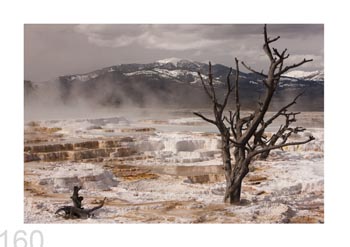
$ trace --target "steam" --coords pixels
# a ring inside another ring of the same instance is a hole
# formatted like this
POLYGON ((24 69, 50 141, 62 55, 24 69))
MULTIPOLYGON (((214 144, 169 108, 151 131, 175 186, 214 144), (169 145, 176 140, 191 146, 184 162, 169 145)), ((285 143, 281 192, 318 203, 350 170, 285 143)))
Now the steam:
MULTIPOLYGON (((120 81, 115 79, 111 72, 98 78, 85 81, 72 81, 56 80, 40 83, 25 83, 24 117, 25 121, 36 120, 57 119, 78 118, 88 118, 122 116, 128 115, 133 118, 137 115, 153 115, 158 112, 169 114, 170 110, 182 109, 193 110, 200 108, 211 109, 211 102, 200 85, 196 87, 192 85, 170 81, 163 81, 149 80, 139 81, 132 79, 127 79, 120 81)), ((305 94, 299 98, 297 104, 293 106, 290 110, 323 110, 320 100, 314 100, 317 95, 323 93, 309 90, 305 90, 305 94)), ((295 96, 300 93, 300 89, 287 88, 280 92, 278 89, 271 105, 270 111, 276 111, 286 104, 290 103, 295 96)), ((259 96, 262 97, 263 92, 246 90, 242 94, 242 110, 249 110, 255 109, 259 96)), ((220 99, 225 94, 225 88, 217 88, 217 97, 220 99)), ((229 100, 228 109, 233 105, 233 95, 229 100)))
POLYGON ((87 118, 111 116, 115 116, 121 114, 145 114, 149 111, 155 112, 155 110, 160 112, 170 107, 178 106, 177 102, 179 97, 166 90, 159 88, 154 89, 154 86, 147 86, 147 83, 134 81, 132 83, 115 81, 106 79, 95 82, 82 82, 78 81, 65 83, 61 83, 59 80, 55 80, 43 83, 33 83, 33 88, 29 89, 25 89, 24 114, 25 121, 36 120, 58 119, 77 118, 87 118))

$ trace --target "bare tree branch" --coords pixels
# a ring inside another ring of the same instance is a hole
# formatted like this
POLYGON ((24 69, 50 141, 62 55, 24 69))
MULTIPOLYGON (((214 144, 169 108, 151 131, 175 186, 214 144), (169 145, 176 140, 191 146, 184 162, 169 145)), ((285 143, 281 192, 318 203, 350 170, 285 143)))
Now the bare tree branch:
POLYGON ((279 36, 278 36, 273 39, 268 38, 267 43, 269 43, 269 44, 276 41, 281 37, 279 36))
POLYGON ((217 125, 217 122, 206 117, 201 114, 202 113, 197 112, 193 112, 193 114, 198 116, 202 118, 204 120, 215 125, 217 125))
POLYGON ((249 158, 251 158, 257 155, 274 149, 278 149, 283 147, 295 145, 300 145, 305 144, 311 141, 315 140, 315 138, 313 136, 309 136, 309 139, 302 141, 296 142, 284 143, 276 145, 270 146, 257 150, 254 151, 249 154, 249 158))
POLYGON ((269 125, 285 111, 290 107, 295 104, 296 104, 297 99, 302 95, 303 95, 304 92, 303 92, 299 94, 293 99, 293 101, 283 107, 275 114, 264 123, 265 127, 265 128, 269 125))
POLYGON ((206 85, 200 72, 198 70, 197 74, 198 72, 198 76, 199 76, 203 87, 205 91, 208 96, 212 101, 213 103, 214 101, 214 97, 210 94, 208 89, 206 85))
MULTIPOLYGON (((235 113, 236 121, 237 123, 240 118, 240 103, 239 90, 239 86, 238 82, 239 76, 238 59, 236 58, 235 58, 236 66, 236 70, 235 87, 235 100, 236 111, 235 113)), ((236 133, 237 135, 237 132, 236 133)))
POLYGON ((238 112, 232 113, 232 111, 229 111, 229 122, 232 134, 234 139, 237 140, 237 137, 234 120, 235 118, 235 116, 237 113, 238 112))
POLYGON ((274 54, 277 55, 280 59, 284 60, 289 57, 289 53, 286 57, 285 54, 287 50, 288 49, 283 50, 282 54, 281 52, 280 54, 279 51, 275 48, 273 48, 274 54))
POLYGON ((249 66, 247 65, 242 61, 241 64, 242 62, 242 64, 245 68, 253 73, 254 73, 265 78, 269 77, 268 76, 262 72, 259 72, 253 69, 249 66))
POLYGON ((224 101, 222 105, 222 112, 223 110, 226 106, 228 101, 228 99, 233 89, 233 87, 231 85, 230 80, 230 76, 232 72, 232 67, 231 67, 227 76, 227 91, 225 96, 224 101))
POLYGON ((298 67, 304 64, 305 63, 313 61, 313 59, 305 59, 300 62, 299 63, 288 66, 287 66, 279 72, 275 75, 277 76, 280 76, 285 73, 291 69, 298 67))
POLYGON ((264 42, 263 48, 265 52, 268 56, 270 60, 270 62, 274 62, 275 58, 274 60, 273 55, 270 48, 269 44, 276 41, 281 37, 279 36, 275 37, 277 38, 272 39, 268 38, 267 33, 266 23, 264 26, 264 38, 265 44, 264 42))
POLYGON ((237 142, 232 139, 228 140, 236 147, 245 147, 241 145, 243 144, 237 142))
POLYGON ((212 68, 210 60, 209 63, 209 67, 208 80, 211 92, 212 95, 215 102, 217 102, 217 100, 214 87, 213 84, 213 79, 212 68))

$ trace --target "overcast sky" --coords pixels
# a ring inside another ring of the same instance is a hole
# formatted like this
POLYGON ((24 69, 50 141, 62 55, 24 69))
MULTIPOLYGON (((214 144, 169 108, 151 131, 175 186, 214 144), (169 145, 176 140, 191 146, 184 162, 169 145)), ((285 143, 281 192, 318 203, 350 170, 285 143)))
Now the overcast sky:
MULTIPOLYGON (((251 25, 240 24, 232 25, 227 24, 221 25, 188 25, 184 24, 178 25, 135 25, 118 24, 98 25, 80 25, 66 24, 62 25, 50 24, 25 24, 24 29, 24 78, 35 81, 45 81, 61 75, 85 73, 101 68, 124 63, 147 63, 166 58, 173 57, 183 58, 203 62, 220 63, 229 66, 233 66, 234 56, 259 70, 266 69, 267 57, 262 51, 263 37, 263 24, 251 25)), ((282 36, 273 46, 281 49, 288 48, 290 55, 288 62, 294 63, 306 58, 315 60, 311 63, 307 63, 300 69, 308 71, 315 70, 323 70, 324 48, 324 25, 311 24, 283 25, 270 24, 267 29, 270 37, 282 36)))

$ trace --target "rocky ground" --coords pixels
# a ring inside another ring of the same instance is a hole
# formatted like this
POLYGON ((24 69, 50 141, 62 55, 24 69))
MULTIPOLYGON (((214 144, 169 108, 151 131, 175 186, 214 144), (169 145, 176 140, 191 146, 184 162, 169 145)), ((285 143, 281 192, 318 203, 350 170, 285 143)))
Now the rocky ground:
POLYGON ((323 131, 323 113, 309 113, 302 115, 302 122, 298 124, 308 127, 308 131, 294 138, 302 138, 310 134, 316 136, 316 141, 306 144, 272 152, 267 161, 256 161, 250 166, 251 171, 244 181, 241 205, 232 206, 222 203, 225 183, 220 163, 220 154, 218 137, 214 130, 199 119, 187 116, 177 116, 167 118, 145 117, 135 119, 120 117, 113 117, 93 119, 78 119, 27 121, 25 125, 24 170, 24 207, 25 223, 323 223, 324 219, 323 131), (54 214, 59 207, 72 204, 70 198, 74 185, 82 186, 80 193, 84 197, 83 204, 85 208, 95 207, 103 198, 108 197, 105 206, 97 211, 92 218, 85 220, 67 220, 54 214))

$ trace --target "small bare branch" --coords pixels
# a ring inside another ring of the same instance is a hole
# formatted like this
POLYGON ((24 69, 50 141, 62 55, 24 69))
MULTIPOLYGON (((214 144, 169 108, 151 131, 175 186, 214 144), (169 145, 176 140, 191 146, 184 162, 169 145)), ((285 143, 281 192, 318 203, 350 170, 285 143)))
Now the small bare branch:
POLYGON ((237 113, 238 112, 233 113, 232 111, 229 111, 229 122, 232 134, 235 140, 236 138, 237 140, 237 136, 235 124, 234 121, 235 123, 235 116, 237 113))
POLYGON ((265 78, 269 77, 268 76, 262 72, 259 72, 253 69, 249 66, 247 65, 242 61, 241 64, 242 62, 242 64, 245 68, 253 73, 254 73, 265 78))
POLYGON ((315 140, 316 139, 312 136, 309 136, 309 139, 302 141, 296 142, 284 143, 276 145, 270 146, 265 147, 254 151, 249 154, 250 158, 251 158, 257 155, 265 152, 268 151, 281 148, 283 147, 295 145, 300 145, 305 144, 311 141, 315 140))
POLYGON ((270 44, 271 43, 276 41, 281 37, 279 36, 276 37, 272 39, 268 38, 267 42, 270 44))
POLYGON ((274 54, 278 56, 280 59, 281 57, 281 55, 276 48, 273 48, 273 50, 274 54))
POLYGON ((305 63, 313 61, 313 59, 305 59, 300 62, 289 66, 287 66, 279 72, 275 75, 277 76, 280 76, 285 73, 291 69, 298 67, 304 64, 305 63))
POLYGON ((227 76, 227 91, 225 96, 224 101, 222 105, 222 112, 223 110, 226 106, 228 101, 228 99, 233 89, 233 87, 231 85, 230 80, 230 76, 232 72, 232 67, 231 67, 227 76))
POLYGON ((202 113, 197 112, 193 112, 193 114, 198 116, 202 118, 204 120, 215 125, 217 125, 217 122, 206 117, 201 114, 202 113))
POLYGON ((282 53, 278 53, 280 52, 275 48, 273 48, 274 54, 278 56, 281 60, 283 60, 287 58, 285 55, 285 54, 287 50, 288 49, 284 49, 282 53))
POLYGON ((303 92, 299 94, 293 99, 293 101, 281 108, 279 111, 266 121, 265 120, 264 129, 269 125, 277 118, 281 115, 290 107, 295 104, 296 104, 297 99, 305 92, 303 92))
POLYGON ((209 72, 208 74, 209 84, 211 92, 212 95, 215 102, 217 102, 217 100, 214 87, 213 85, 213 81, 212 66, 210 61, 209 63, 209 72))
POLYGON ((206 85, 202 76, 200 72, 199 71, 197 72, 199 77, 200 77, 201 82, 204 89, 209 98, 214 102, 214 98, 210 93, 206 85))
POLYGON ((300 127, 296 127, 293 129, 293 133, 296 133, 294 134, 305 131, 306 129, 307 128, 300 127))
POLYGON ((228 91, 232 91, 233 90, 233 86, 231 86, 230 77, 232 73, 232 68, 231 66, 228 74, 227 77, 227 89, 228 91))
POLYGON ((235 98, 236 110, 235 114, 236 118, 236 123, 240 118, 240 107, 239 90, 238 80, 239 78, 239 69, 238 60, 239 59, 235 58, 236 68, 235 86, 235 98))
POLYGON ((271 49, 269 45, 271 43, 276 41, 281 37, 279 36, 275 37, 277 38, 272 39, 268 38, 267 33, 267 28, 265 23, 264 28, 264 38, 265 44, 264 42, 263 48, 265 52, 268 56, 270 60, 270 62, 274 62, 276 60, 273 57, 273 55, 271 51, 271 49))
POLYGON ((236 147, 242 147, 242 144, 235 141, 236 140, 230 139, 229 141, 236 147))
POLYGON ((287 51, 287 49, 286 49, 282 52, 281 57, 283 60, 284 60, 288 58, 289 56, 289 54, 285 55, 287 51))

